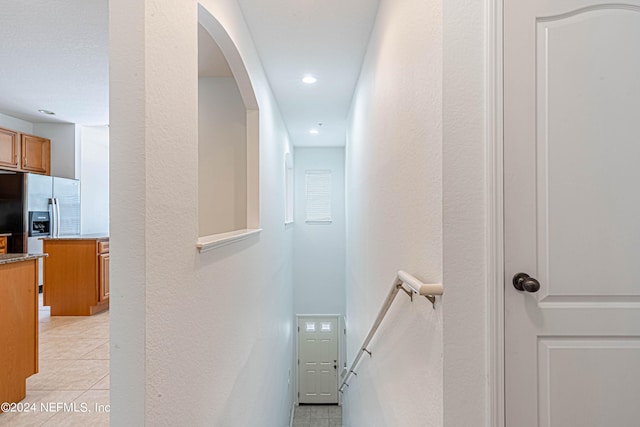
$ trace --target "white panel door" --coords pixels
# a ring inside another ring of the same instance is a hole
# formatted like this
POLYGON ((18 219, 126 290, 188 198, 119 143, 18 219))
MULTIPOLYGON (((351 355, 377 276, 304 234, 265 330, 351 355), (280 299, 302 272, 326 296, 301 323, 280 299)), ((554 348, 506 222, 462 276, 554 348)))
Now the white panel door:
POLYGON ((640 189, 640 0, 629 0, 627 5, 590 0, 506 0, 504 8, 505 228, 505 353, 506 427, 553 426, 557 427, 640 426, 640 189), (513 276, 522 271, 539 281, 525 280, 519 284, 527 290, 517 290, 512 283, 513 276))
POLYGON ((320 404, 338 404, 338 368, 338 319, 334 317, 299 317, 298 322, 299 386, 299 403, 320 404))

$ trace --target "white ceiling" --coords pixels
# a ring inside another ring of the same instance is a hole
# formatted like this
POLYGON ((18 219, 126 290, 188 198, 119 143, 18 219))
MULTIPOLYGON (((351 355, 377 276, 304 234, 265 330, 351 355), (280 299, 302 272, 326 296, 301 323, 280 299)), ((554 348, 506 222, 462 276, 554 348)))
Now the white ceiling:
MULTIPOLYGON (((238 0, 241 6, 294 145, 299 146, 342 146, 345 141, 345 126, 352 95, 377 9, 379 0, 238 0), (314 85, 305 85, 300 79, 306 74, 312 74, 319 79, 314 85), (313 126, 321 132, 317 135, 308 134, 313 126)), ((66 122, 87 125, 100 125, 108 123, 108 0, 30 0, 3 2, 0 20, 0 112, 32 122, 66 122), (46 109, 56 112, 56 116, 44 116, 37 109, 46 109)), ((199 71, 204 75, 217 76, 229 75, 219 59, 211 58, 211 62, 199 71)), ((213 43, 208 51, 216 51, 215 43, 199 34, 200 43, 213 43)))
POLYGON ((352 96, 377 10, 379 0, 239 0, 267 75, 289 130, 291 138, 295 146, 343 146, 345 141, 346 121, 352 96), (309 72, 319 79, 314 85, 305 85, 300 79, 309 72), (319 123, 323 123, 319 135, 310 135, 308 131, 319 123))
POLYGON ((30 0, 26 1, 3 1, 0 13, 0 112, 32 122, 65 122, 89 125, 103 125, 108 123, 108 0, 30 0), (47 116, 39 113, 37 109, 47 109, 55 112, 57 116, 47 116))

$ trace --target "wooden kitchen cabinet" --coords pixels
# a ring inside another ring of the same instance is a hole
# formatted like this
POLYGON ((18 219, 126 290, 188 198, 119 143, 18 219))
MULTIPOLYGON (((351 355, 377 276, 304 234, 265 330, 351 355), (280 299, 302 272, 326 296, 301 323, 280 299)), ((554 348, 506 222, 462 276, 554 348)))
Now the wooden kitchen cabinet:
POLYGON ((4 128, 0 128, 0 169, 15 170, 50 175, 51 140, 33 135, 23 134, 16 131, 4 128))
POLYGON ((44 262, 43 298, 45 306, 51 306, 51 316, 89 316, 107 310, 109 306, 109 254, 108 238, 60 237, 60 238, 43 238, 43 252, 49 255, 44 262))
POLYGON ((19 136, 18 132, 3 128, 0 128, 0 168, 18 169, 20 165, 19 164, 20 153, 19 136))
POLYGON ((7 237, 5 236, 0 236, 0 254, 6 254, 7 252, 7 237))
POLYGON ((32 135, 22 134, 21 137, 21 170, 43 174, 50 175, 50 140, 48 139, 32 135))
MULTIPOLYGON (((38 372, 38 285, 37 279, 38 267, 36 256, 20 255, 4 255, 0 260, 0 403, 5 402, 11 403, 19 402, 26 397, 26 378, 38 372), (14 257, 13 261, 6 257, 14 257)), ((0 413, 4 410, 0 407, 0 413)))
POLYGON ((109 273, 110 269, 109 264, 109 242, 99 242, 98 246, 99 248, 99 252, 98 256, 99 262, 99 275, 98 279, 99 297, 99 302, 108 301, 109 295, 109 273))

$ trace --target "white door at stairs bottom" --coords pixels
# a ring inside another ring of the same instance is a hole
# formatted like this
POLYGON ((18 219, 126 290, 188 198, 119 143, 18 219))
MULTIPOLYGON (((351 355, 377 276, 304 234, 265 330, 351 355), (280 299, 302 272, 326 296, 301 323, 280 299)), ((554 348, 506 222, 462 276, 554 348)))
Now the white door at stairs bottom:
POLYGON ((338 317, 299 317, 298 322, 299 329, 298 336, 299 374, 299 403, 320 404, 331 404, 338 403, 337 389, 338 385, 338 317))

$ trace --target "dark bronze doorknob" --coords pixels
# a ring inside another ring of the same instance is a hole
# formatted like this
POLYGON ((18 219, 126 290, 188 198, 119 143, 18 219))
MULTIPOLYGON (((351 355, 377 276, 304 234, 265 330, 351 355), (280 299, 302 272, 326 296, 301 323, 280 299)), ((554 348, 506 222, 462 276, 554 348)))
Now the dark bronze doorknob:
POLYGON ((518 290, 533 293, 537 292, 540 288, 540 284, 539 281, 525 273, 519 273, 514 276, 512 282, 514 287, 518 290))

